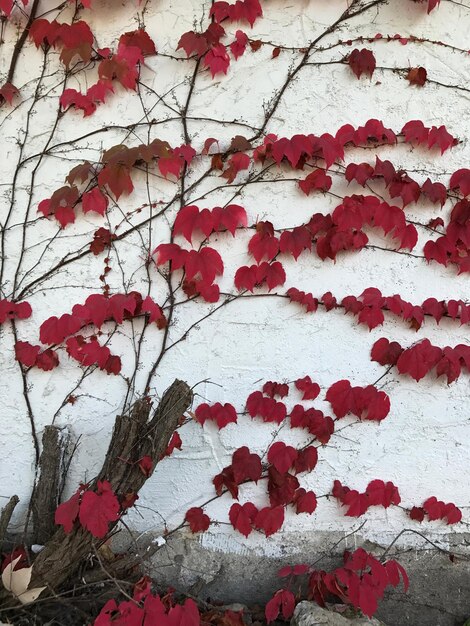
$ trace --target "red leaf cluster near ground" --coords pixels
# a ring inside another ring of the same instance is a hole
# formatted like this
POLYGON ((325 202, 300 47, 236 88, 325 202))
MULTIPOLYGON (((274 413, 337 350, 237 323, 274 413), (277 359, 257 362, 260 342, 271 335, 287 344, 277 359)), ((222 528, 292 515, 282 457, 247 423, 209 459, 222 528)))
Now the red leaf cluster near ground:
POLYGON ((186 599, 183 604, 176 604, 171 593, 161 597, 156 593, 152 593, 150 580, 144 576, 134 587, 133 597, 118 604, 114 599, 109 600, 103 607, 92 626, 111 626, 115 625, 130 626, 149 626, 155 624, 162 626, 200 626, 201 618, 197 604, 191 599, 186 599))
POLYGON ((393 559, 382 563, 371 554, 366 552, 363 548, 359 548, 350 554, 347 550, 344 554, 344 565, 329 573, 322 570, 315 570, 311 571, 308 582, 309 594, 320 606, 324 606, 330 596, 338 598, 343 602, 361 610, 367 616, 371 616, 376 612, 378 600, 382 598, 386 589, 390 586, 397 587, 402 579, 406 593, 409 584, 407 575, 403 567, 393 559))
POLYGON ((296 603, 294 594, 290 590, 282 589, 276 592, 266 605, 265 610, 265 614, 267 622, 270 623, 275 620, 276 620, 280 614, 284 620, 288 620, 292 617, 296 603))
POLYGON ((40 346, 30 344, 29 342, 17 341, 14 346, 16 360, 26 367, 33 367, 35 366, 42 370, 47 371, 54 369, 59 363, 58 355, 53 349, 47 349, 42 351, 40 346))
POLYGON ((365 387, 355 386, 353 387, 349 381, 345 380, 341 380, 330 386, 326 394, 326 400, 330 403, 337 418, 342 418, 351 413, 361 419, 376 421, 380 421, 388 416, 390 409, 390 400, 388 396, 384 391, 379 391, 374 385, 369 385, 365 387))
POLYGON ((343 486, 339 480, 335 480, 332 492, 333 496, 340 501, 343 506, 347 508, 345 515, 352 517, 358 517, 364 514, 370 506, 380 506, 387 508, 392 505, 400 505, 401 499, 397 487, 391 482, 385 482, 377 479, 370 482, 367 486, 365 492, 361 493, 356 490, 352 490, 345 486, 343 486))
POLYGON ((96 491, 89 490, 86 485, 81 485, 75 494, 67 501, 59 505, 55 514, 55 524, 63 526, 65 532, 70 534, 77 520, 80 525, 91 533, 94 537, 101 538, 105 537, 108 532, 109 527, 109 523, 117 521, 120 516, 121 506, 117 497, 108 481, 98 481, 96 491))
POLYGON ((414 506, 409 512, 410 518, 421 523, 427 515, 428 521, 445 520, 448 526, 459 522, 462 520, 462 511, 453 503, 446 503, 437 499, 434 495, 425 501, 421 507, 414 506))
POLYGON ((385 338, 381 338, 372 346, 371 359, 383 365, 396 366, 400 374, 407 374, 418 382, 434 369, 437 377, 446 376, 448 385, 458 379, 464 369, 470 372, 470 346, 465 344, 459 344, 454 347, 447 346, 443 348, 432 345, 428 338, 423 339, 408 348, 403 348, 396 342, 390 342, 385 338))

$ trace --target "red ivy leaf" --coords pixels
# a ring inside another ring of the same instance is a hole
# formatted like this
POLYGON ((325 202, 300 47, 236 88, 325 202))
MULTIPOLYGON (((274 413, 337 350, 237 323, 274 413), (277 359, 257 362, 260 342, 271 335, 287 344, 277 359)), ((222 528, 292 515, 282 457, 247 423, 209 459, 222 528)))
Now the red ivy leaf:
POLYGON ((74 523, 78 516, 80 500, 81 487, 71 498, 57 507, 55 514, 55 525, 62 525, 65 533, 71 533, 74 523))
POLYGON ((104 217, 108 204, 108 199, 97 186, 91 191, 83 194, 82 199, 83 212, 87 213, 91 211, 95 212, 104 217))
POLYGON ((151 457, 147 455, 143 457, 138 461, 138 466, 144 476, 148 478, 151 474, 153 469, 153 461, 151 457))
POLYGON ((243 504, 235 503, 231 506, 229 513, 229 520, 235 530, 237 530, 246 537, 252 532, 254 521, 258 512, 257 508, 250 502, 243 504))
POLYGON ((109 523, 119 520, 119 511, 120 507, 119 502, 108 481, 98 481, 97 492, 89 491, 85 491, 82 496, 79 513, 79 520, 82 526, 88 530, 94 537, 101 538, 105 537, 108 531, 109 523))
POLYGON ((359 79, 363 73, 371 77, 376 67, 376 62, 374 54, 370 50, 364 49, 360 50, 355 48, 348 57, 348 63, 354 73, 359 79))
POLYGON ((297 450, 291 446, 287 446, 284 442, 275 442, 269 448, 267 457, 269 462, 281 473, 285 473, 292 467, 298 456, 297 450))
POLYGON ((280 612, 286 621, 290 619, 295 609, 295 596, 289 589, 281 589, 276 592, 271 600, 266 605, 265 610, 265 614, 267 622, 270 623, 278 618, 280 612))
POLYGON ((198 507, 193 507, 188 510, 185 515, 185 519, 189 524, 190 528, 193 533, 205 531, 209 528, 210 524, 210 519, 207 514, 204 513, 202 508, 198 507))
POLYGON ((284 521, 284 506, 277 506, 275 507, 266 507, 260 510, 256 516, 254 524, 258 529, 264 531, 266 538, 277 532, 281 528, 284 521))

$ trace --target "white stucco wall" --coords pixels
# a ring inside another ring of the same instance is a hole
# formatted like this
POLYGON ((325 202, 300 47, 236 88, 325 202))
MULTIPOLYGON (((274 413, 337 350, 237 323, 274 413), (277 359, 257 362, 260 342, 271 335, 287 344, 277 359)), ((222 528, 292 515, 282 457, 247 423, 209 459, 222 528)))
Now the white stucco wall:
MULTIPOLYGON (((335 381, 345 378, 358 385, 372 384, 385 370, 368 358, 372 344, 383 335, 406 346, 423 336, 440 346, 466 343, 469 328, 444 319, 438 326, 430 319, 417 334, 388 314, 384 325, 370 332, 340 310, 306 315, 297 306, 276 298, 235 301, 193 329, 186 339, 166 355, 153 382, 158 395, 178 376, 196 387, 201 400, 230 402, 242 412, 247 395, 266 380, 291 381, 308 374, 322 386, 322 395, 312 404, 328 413, 323 392, 335 381)), ((301 484, 320 495, 330 492, 334 478, 362 491, 374 477, 392 481, 399 487, 403 506, 419 505, 431 494, 462 507, 467 522, 470 493, 468 470, 470 460, 468 406, 469 380, 465 373, 451 386, 430 376, 418 383, 393 371, 380 383, 391 398, 391 415, 380 425, 364 422, 336 434, 320 452, 317 470, 301 477, 301 484)), ((423 183, 428 175, 447 184, 450 172, 468 165, 468 92, 430 84, 419 90, 398 75, 377 70, 372 79, 357 80, 344 64, 303 68, 284 95, 266 131, 285 135, 332 132, 347 122, 357 126, 374 117, 398 132, 407 120, 420 119, 427 125, 444 125, 463 142, 440 158, 439 153, 403 146, 378 151, 423 183)), ((75 143, 74 138, 111 124, 129 125, 145 118, 139 96, 116 87, 116 94, 91 117, 83 119, 80 112, 69 111, 60 121, 50 144, 55 147, 37 170, 20 274, 27 284, 67 254, 89 244, 93 232, 107 221, 97 216, 80 214, 75 224, 59 232, 54 222, 36 218, 37 203, 61 185, 71 167, 85 158, 97 160, 101 150, 126 140, 126 132, 112 130, 75 143)), ((213 496, 212 477, 229 463, 233 450, 242 445, 262 453, 272 440, 273 425, 243 417, 220 432, 211 425, 188 424, 181 432, 184 449, 162 462, 143 490, 130 524, 141 531, 162 532, 164 518, 169 529, 181 523, 185 511, 213 496)), ((339 254, 335 263, 304 252, 297 263, 285 257, 287 284, 320 296, 330 290, 338 299, 371 286, 419 304, 428 297, 467 299, 469 276, 405 255, 368 248, 358 253, 339 254)), ((69 490, 98 471, 126 388, 124 379, 96 372, 74 390, 82 370, 63 354, 60 367, 50 372, 30 371, 29 391, 39 434, 52 417, 81 441, 72 463, 68 484, 69 490), (78 399, 74 405, 61 403, 72 392, 78 399)), ((194 146, 200 150, 206 137, 216 137, 225 149, 234 134, 254 135, 249 128, 204 121, 207 117, 259 126, 269 101, 298 61, 300 52, 283 51, 277 59, 271 59, 272 47, 266 46, 233 62, 226 76, 199 73, 189 115, 189 131, 194 146)), ((1 212, 4 221, 17 159, 28 159, 18 176, 12 228, 7 232, 6 294, 10 293, 19 252, 31 176, 56 113, 62 72, 54 54, 47 67, 42 96, 29 117, 30 135, 21 157, 17 141, 24 131, 43 54, 29 44, 22 53, 15 82, 22 95, 13 109, 2 109, 1 212)), ((12 353, 12 336, 7 324, 1 329, 1 378, 0 496, 18 494, 25 510, 33 479, 33 449, 19 370, 12 353)), ((445 1, 428 17, 423 5, 404 0, 391 0, 387 5, 368 11, 325 39, 323 43, 380 33, 421 36, 465 49, 470 18, 470 3, 445 1)), ((344 11, 347 0, 282 0, 263 2, 264 15, 247 34, 252 38, 287 46, 305 46, 344 11)), ((70 312, 73 305, 100 290, 104 256, 87 256, 34 288, 27 298, 33 308, 33 317, 18 324, 19 339, 38 343, 38 325, 51 315, 70 312)), ((336 200, 324 195, 305 197, 292 183, 247 185, 236 202, 246 207, 249 223, 266 218, 280 228, 301 224, 317 211, 333 210, 336 200)), ((467 86, 470 76, 468 56, 441 46, 378 42, 372 46, 378 66, 425 66, 433 79, 448 85, 467 86)), ((337 503, 321 498, 314 516, 288 514, 282 532, 268 539, 254 532, 247 541, 224 524, 201 541, 235 551, 247 545, 274 554, 281 550, 284 533, 299 530, 352 530, 359 522, 345 517, 337 503)), ((146 4, 145 26, 161 53, 173 54, 181 34, 207 19, 209 3, 196 0, 162 0, 146 4)), ((121 270, 113 253, 108 282, 116 292, 127 288, 145 291, 143 244, 152 248, 168 238, 168 223, 159 221, 117 244, 121 270)), ((193 63, 157 55, 147 59, 141 80, 161 95, 176 87, 165 100, 177 108, 184 104, 193 63)), ((122 32, 136 28, 142 7, 97 1, 87 17, 102 47, 114 44, 122 32)), ((220 289, 232 292, 235 269, 252 262, 247 253, 250 231, 237 235, 221 234, 210 239, 226 263, 220 289)), ((419 528, 398 509, 370 509, 362 534, 384 544, 406 526, 419 528)), ((149 138, 160 137, 177 146, 183 142, 181 123, 155 95, 142 89, 143 99, 159 124, 151 129, 149 138)), ((200 301, 178 307, 170 337, 172 342, 212 308, 200 301)), ((187 203, 210 208, 227 201, 229 190, 212 191, 222 180, 213 176, 189 196, 187 203)), ((124 376, 133 372, 132 327, 128 322, 111 340, 112 352, 122 356, 124 376)), ((107 213, 112 226, 122 221, 124 212, 148 202, 145 185, 135 177, 136 191, 107 213)), ((451 207, 438 208, 422 201, 405 209, 408 217, 424 223, 438 214, 448 219, 451 207)), ((144 365, 138 373, 140 384, 160 347, 162 332, 151 330, 143 346, 144 365)), ((175 193, 176 185, 156 176, 149 182, 152 201, 164 201, 175 193)), ((206 508, 211 518, 226 523, 231 500, 224 496, 206 508)), ((268 504, 262 484, 241 489, 241 501, 268 504)), ((152 296, 160 304, 166 296, 164 280, 152 269, 152 296)), ((316 55, 315 60, 339 59, 351 50, 345 45, 316 55)), ((375 151, 348 150, 347 161, 375 161, 375 151)), ((295 446, 306 440, 301 432, 283 429, 280 439, 295 446)), ((430 537, 449 532, 442 522, 420 525, 430 537)), ((340 195, 362 191, 335 177, 333 190, 340 195)), ((128 136, 129 144, 148 141, 146 125, 128 136)), ((391 242, 368 230, 371 242, 389 248, 391 242)), ((86 89, 84 77, 70 78, 67 86, 86 89)), ((427 233, 420 228, 416 254, 421 254, 427 233)), ((128 219, 133 225, 149 214, 145 208, 128 219)), ((4 73, 9 58, 6 39, 0 69, 4 73)), ((189 180, 195 180, 202 167, 197 165, 189 180)), ((292 391, 288 407, 300 401, 292 391)), ((464 523, 454 527, 455 533, 468 530, 464 523)), ((44 11, 55 3, 44 0, 44 11)))

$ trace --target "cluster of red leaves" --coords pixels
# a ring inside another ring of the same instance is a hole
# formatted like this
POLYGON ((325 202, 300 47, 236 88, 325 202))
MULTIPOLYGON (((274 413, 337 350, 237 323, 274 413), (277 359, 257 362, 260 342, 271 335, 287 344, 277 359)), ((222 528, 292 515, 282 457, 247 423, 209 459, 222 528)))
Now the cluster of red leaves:
POLYGON ((246 289, 253 292, 254 288, 266 284, 269 291, 276 287, 284 284, 286 279, 285 271, 281 263, 277 261, 269 264, 267 261, 272 261, 280 251, 279 240, 274 234, 274 228, 272 223, 268 221, 259 221, 256 225, 256 232, 250 240, 248 246, 249 251, 256 261, 258 265, 243 266, 238 269, 235 275, 234 281, 235 285, 238 290, 246 289), (262 262, 263 258, 268 260, 262 262))
MULTIPOLYGON (((311 251, 314 243, 317 256, 323 260, 328 258, 334 260, 340 251, 362 250, 370 242, 362 227, 380 228, 385 235, 389 235, 396 240, 398 249, 405 248, 412 250, 417 243, 418 235, 415 226, 407 223, 403 210, 387 203, 374 196, 364 196, 354 195, 345 197, 340 205, 336 207, 332 214, 315 213, 308 223, 283 231, 279 239, 274 234, 274 228, 271 222, 258 222, 257 232, 249 241, 248 249, 258 263, 263 259, 270 261, 280 253, 292 255, 296 259, 305 251, 311 251)), ((259 283, 255 282, 257 277, 254 269, 248 274, 246 267, 242 269, 249 275, 241 285, 251 290, 259 283)), ((274 287, 285 282, 278 277, 286 276, 280 266, 275 274, 274 287)))
POLYGON ((327 312, 342 307, 346 313, 350 313, 358 318, 358 323, 366 325, 370 330, 384 323, 383 311, 387 311, 399 318, 409 323, 411 328, 418 330, 423 324, 426 316, 434 318, 437 323, 444 317, 454 320, 459 320, 461 325, 468 325, 470 321, 470 305, 461 300, 439 301, 435 298, 428 298, 420 305, 416 305, 404 300, 398 293, 392 296, 383 296, 378 288, 367 288, 357 297, 352 295, 346 296, 340 302, 328 291, 319 298, 312 294, 301 291, 296 288, 290 288, 287 292, 290 301, 299 304, 304 307, 307 312, 315 312, 321 304, 327 312))
MULTIPOLYGON (((298 451, 282 442, 275 442, 268 451, 267 488, 270 505, 259 510, 251 501, 242 505, 234 503, 229 512, 229 520, 234 528, 247 537, 255 527, 268 537, 278 531, 283 524, 285 515, 284 510, 287 505, 292 505, 297 513, 313 513, 318 505, 315 494, 300 487, 297 477, 288 471, 292 469, 297 473, 313 470, 317 462, 317 449, 311 446, 298 451)), ((231 465, 227 466, 213 480, 217 494, 221 495, 224 489, 230 492, 233 498, 238 499, 238 485, 248 481, 258 482, 262 475, 261 458, 256 454, 252 454, 246 446, 234 451, 231 465)))
POLYGON ((73 496, 68 500, 57 507, 55 514, 55 524, 62 525, 65 533, 71 533, 76 521, 95 537, 102 538, 106 536, 110 522, 114 522, 119 519, 122 506, 108 481, 98 481, 96 491, 89 490, 87 485, 81 485, 73 496))
POLYGON ((245 209, 239 205, 231 204, 224 207, 215 207, 211 209, 206 208, 201 210, 196 206, 184 206, 178 213, 174 222, 173 231, 175 235, 182 234, 190 244, 192 239, 195 230, 203 234, 204 238, 208 238, 213 232, 229 231, 234 237, 237 228, 242 228, 247 226, 247 217, 245 209))
POLYGON ((314 408, 305 409, 302 405, 296 404, 293 408, 290 414, 290 424, 291 428, 300 428, 306 430, 322 444, 327 444, 331 437, 334 431, 334 420, 329 416, 325 416, 322 411, 314 408))
POLYGON ((176 49, 183 49, 188 57, 195 55, 205 68, 209 68, 212 78, 219 73, 226 74, 230 65, 230 58, 228 51, 229 49, 236 60, 244 54, 247 44, 251 44, 254 51, 256 47, 255 42, 250 42, 246 33, 240 30, 236 30, 235 39, 227 46, 221 41, 226 33, 220 22, 248 22, 252 27, 257 18, 262 17, 262 10, 259 0, 238 0, 233 4, 219 0, 212 3, 209 15, 212 19, 211 23, 205 31, 201 33, 189 31, 182 35, 176 49))
MULTIPOLYGON (((203 33, 198 33, 194 31, 189 31, 183 34, 179 41, 177 49, 183 49, 188 57, 195 55, 197 59, 201 61, 203 66, 209 69, 212 77, 219 73, 226 74, 230 63, 230 57, 227 50, 229 47, 220 41, 225 34, 225 30, 219 23, 214 21, 209 26, 203 33)), ((232 53, 236 59, 243 54, 248 40, 245 34, 241 31, 237 31, 236 39, 230 47, 232 53)))
POLYGON ((261 287, 266 284, 269 291, 284 284, 286 280, 285 270, 280 262, 276 261, 271 263, 263 262, 257 265, 245 266, 240 267, 236 272, 234 279, 234 284, 239 291, 246 290, 253 292, 255 288, 261 287))
POLYGON ((370 506, 380 506, 387 508, 393 505, 400 505, 401 499, 397 487, 391 482, 385 482, 377 479, 371 481, 367 486, 365 492, 361 493, 356 490, 351 490, 347 486, 343 486, 339 480, 335 480, 332 492, 333 497, 339 500, 343 506, 348 507, 344 515, 352 517, 358 517, 364 514, 370 506))
POLYGON ((354 181, 364 187, 370 180, 382 180, 391 198, 395 198, 399 197, 402 201, 404 207, 413 202, 416 203, 423 193, 432 203, 439 203, 442 208, 447 199, 447 188, 441 183, 434 183, 428 178, 422 186, 414 180, 403 170, 396 170, 393 164, 387 160, 383 161, 376 157, 376 162, 374 167, 368 163, 350 163, 347 167, 345 173, 345 177, 348 182, 354 181))
POLYGON ((91 60, 94 37, 89 25, 86 22, 81 20, 70 24, 64 23, 60 23, 55 20, 49 22, 47 19, 42 18, 34 20, 29 29, 29 37, 35 43, 36 47, 43 45, 47 47, 50 46, 61 49, 60 60, 68 67, 73 59, 78 56, 83 63, 87 63, 91 60))
POLYGON ((181 248, 178 244, 172 243, 165 243, 159 245, 152 253, 157 256, 155 260, 157 266, 170 263, 171 271, 182 269, 184 273, 183 289, 188 297, 199 295, 208 302, 215 302, 219 299, 220 293, 219 287, 213 282, 217 276, 223 275, 224 265, 218 252, 212 248, 208 247, 204 247, 199 250, 186 250, 181 248))
POLYGON ((421 507, 413 507, 409 512, 410 518, 421 523, 427 515, 429 521, 442 520, 446 520, 447 525, 454 524, 460 522, 462 518, 462 511, 453 503, 446 503, 437 499, 434 495, 425 501, 421 507))
MULTIPOLYGON (((358 548, 352 553, 345 551, 343 559, 345 564, 329 573, 323 570, 317 570, 304 564, 282 567, 278 573, 279 577, 288 579, 288 586, 296 578, 308 575, 308 596, 324 608, 328 600, 338 599, 360 610, 369 617, 376 612, 378 600, 382 598, 388 586, 397 587, 402 579, 406 592, 409 584, 408 578, 405 570, 397 561, 391 560, 381 563, 372 554, 367 552, 362 548, 358 548)), ((287 587, 277 591, 265 607, 265 613, 268 624, 277 619, 280 614, 287 621, 293 614, 296 602, 296 597, 287 587)))
MULTIPOLYGON (((446 228, 444 235, 435 240, 429 240, 424 247, 424 256, 429 261, 433 260, 445 266, 452 264, 458 267, 458 273, 470 272, 470 201, 465 198, 456 203, 452 210, 449 223, 446 228)), ((450 186, 453 187, 459 187, 461 192, 465 195, 470 195, 470 170, 460 170, 452 176, 450 186), (467 182, 463 176, 459 179, 455 178, 459 173, 466 171, 467 182)))
POLYGON ((243 446, 235 451, 232 456, 232 463, 226 467, 212 480, 218 496, 225 490, 229 491, 234 499, 238 499, 238 486, 242 483, 248 480, 257 483, 262 474, 262 468, 260 456, 250 452, 249 447, 243 446))
POLYGON ((342 418, 348 414, 352 414, 361 419, 381 422, 389 414, 390 408, 390 399, 386 393, 378 390, 375 386, 369 385, 365 387, 351 386, 350 382, 346 380, 342 380, 331 385, 326 394, 326 400, 331 404, 333 411, 338 419, 342 418))
POLYGON ((95 365, 108 374, 119 374, 122 366, 120 356, 112 355, 109 347, 101 345, 96 337, 86 338, 81 335, 77 335, 66 340, 66 350, 69 356, 73 358, 84 366, 90 366, 95 365))
POLYGON ((263 395, 262 391, 254 391, 248 397, 246 403, 246 408, 249 414, 252 418, 259 417, 265 422, 274 422, 279 424, 287 417, 287 409, 284 403, 277 401, 272 397, 263 395))
POLYGON ((223 405, 218 402, 211 406, 205 403, 198 406, 194 414, 196 420, 202 425, 208 420, 216 423, 219 430, 231 423, 237 423, 237 414, 235 409, 232 404, 226 403, 223 405))
MULTIPOLYGON (((52 216, 58 221, 63 229, 70 223, 74 223, 76 218, 75 209, 80 200, 80 196, 78 188, 74 185, 66 185, 56 190, 50 198, 42 200, 38 206, 38 212, 40 212, 46 217, 52 216)), ((108 204, 108 198, 97 186, 90 191, 84 192, 81 197, 83 213, 94 212, 104 217, 108 204)))
MULTIPOLYGON (((109 297, 101 294, 93 294, 87 297, 84 304, 77 304, 73 306, 71 314, 64 314, 60 317, 54 316, 47 319, 41 324, 39 336, 42 343, 48 345, 61 345, 66 339, 66 350, 69 355, 85 366, 95 365, 108 373, 118 374, 121 369, 121 361, 119 357, 112 355, 108 347, 100 345, 95 335, 87 338, 77 333, 86 327, 93 326, 100 329, 105 322, 113 321, 118 324, 122 324, 126 320, 145 315, 150 323, 155 323, 159 329, 166 327, 166 319, 161 309, 150 296, 143 298, 139 292, 131 292, 127 294, 115 294, 109 297)), ((18 361, 28 367, 36 366, 46 371, 55 368, 59 363, 57 353, 51 349, 47 349, 41 352, 41 348, 26 342, 17 342, 15 346, 15 354, 18 361)))
POLYGON ((296 603, 294 594, 289 589, 281 589, 276 591, 273 597, 268 602, 265 607, 265 614, 267 622, 270 623, 274 621, 281 615, 283 619, 287 621, 292 617, 296 603))
POLYGON ((397 587, 402 579, 406 593, 409 585, 408 577, 403 567, 396 560, 391 560, 381 563, 371 554, 367 552, 362 548, 358 548, 352 553, 345 551, 344 556, 344 565, 329 573, 322 570, 314 570, 310 573, 308 582, 309 594, 320 606, 324 606, 329 596, 334 596, 360 610, 369 617, 373 615, 377 609, 378 600, 382 598, 386 589, 390 586, 397 587))
POLYGON ((29 318, 32 313, 32 309, 29 303, 25 301, 21 302, 16 302, 6 299, 0 299, 0 324, 3 324, 6 320, 25 319, 29 318))
MULTIPOLYGON (((263 163, 268 159, 274 160, 277 164, 288 163, 294 168, 302 169, 310 160, 320 158, 324 160, 328 169, 334 162, 343 160, 345 146, 352 146, 358 147, 373 143, 393 145, 397 143, 398 137, 402 136, 405 142, 425 146, 430 149, 437 145, 442 153, 459 142, 452 136, 444 126, 427 128, 421 121, 409 121, 398 134, 383 125, 382 121, 375 119, 370 119, 362 126, 355 128, 350 124, 346 124, 339 129, 334 136, 328 133, 319 136, 311 135, 295 135, 290 138, 278 138, 274 133, 266 136, 262 145, 254 149, 253 157, 255 161, 263 163)), ((329 189, 330 181, 322 175, 315 173, 308 175, 318 177, 318 182, 313 178, 307 179, 309 183, 304 183, 306 194, 312 189, 329 189)), ((386 177, 390 176, 391 170, 388 169, 381 173, 378 165, 376 175, 386 177)), ((387 160, 384 167, 389 168, 387 160)), ((400 175, 396 171, 393 175, 400 175)))
POLYGON ((453 348, 448 346, 442 348, 435 346, 426 338, 405 349, 396 342, 391 342, 384 337, 374 343, 371 352, 371 359, 383 365, 396 366, 400 374, 407 374, 417 381, 421 380, 431 371, 435 369, 436 377, 446 376, 448 385, 457 380, 465 367, 470 373, 470 346, 463 344, 459 344, 453 348))
POLYGON ((144 57, 156 54, 156 48, 154 43, 147 33, 141 29, 122 34, 119 40, 117 52, 113 55, 108 48, 98 51, 100 62, 98 66, 98 72, 99 80, 94 84, 83 94, 74 89, 66 89, 61 96, 60 105, 65 109, 71 106, 83 111, 84 116, 91 115, 96 109, 97 104, 104 103, 108 94, 114 92, 113 80, 118 81, 126 90, 135 90, 139 73, 139 65, 144 62, 144 57))
POLYGON ((188 510, 185 515, 185 519, 188 523, 191 531, 193 533, 206 531, 209 527, 210 523, 210 519, 208 515, 203 512, 202 508, 198 507, 193 507, 188 510))
POLYGON ((437 126, 428 127, 424 126, 423 122, 418 120, 414 120, 406 123, 402 130, 404 136, 405 142, 424 146, 430 149, 436 146, 440 149, 441 155, 450 148, 458 144, 458 139, 454 138, 447 130, 445 126, 435 127, 437 126))
MULTIPOLYGON (((229 514, 230 522, 236 530, 247 536, 256 528, 268 536, 278 531, 284 522, 285 508, 291 505, 297 514, 304 513, 312 514, 317 508, 317 498, 314 492, 306 490, 300 486, 297 474, 314 470, 318 461, 318 449, 312 445, 298 449, 277 440, 267 450, 267 466, 264 474, 261 458, 244 446, 233 452, 232 462, 212 479, 218 496, 228 491, 235 500, 239 498, 239 486, 246 482, 257 482, 262 478, 267 478, 267 494, 271 505, 260 510, 251 502, 232 505, 229 514)), ((326 400, 330 402, 338 418, 343 417, 350 412, 361 418, 378 421, 384 419, 389 412, 390 404, 388 396, 374 387, 352 387, 348 381, 339 381, 331 386, 326 393, 326 400)), ((286 398, 289 394, 289 384, 267 381, 261 390, 251 393, 246 402, 246 410, 251 417, 261 417, 263 421, 281 423, 288 415, 287 406, 274 397, 286 398)), ((334 423, 332 418, 313 408, 306 409, 300 404, 296 404, 289 415, 291 428, 302 428, 307 430, 322 444, 327 443, 334 430, 334 423)), ((217 423, 219 429, 237 420, 237 413, 233 405, 217 403, 211 406, 205 403, 196 408, 195 419, 202 424, 208 419, 217 423)), ((296 380, 292 383, 301 395, 302 401, 316 400, 320 392, 320 386, 308 376, 296 380)), ((186 519, 194 533, 208 528, 210 520, 201 508, 194 508, 187 512, 186 519)), ((378 480, 373 482, 368 491, 370 504, 379 504, 378 480)), ((388 484, 383 486, 387 494, 389 489, 388 484)))
POLYGON ((136 626, 143 626, 154 624, 161 626, 200 626, 202 620, 196 603, 190 599, 185 600, 184 604, 175 604, 171 593, 161 597, 156 593, 152 594, 150 580, 145 577, 136 583, 132 599, 123 601, 118 604, 114 599, 109 600, 103 607, 92 626, 111 626, 115 625, 136 626))
POLYGON ((30 344, 29 342, 17 341, 14 346, 16 360, 26 367, 37 367, 45 371, 51 370, 58 366, 59 362, 57 353, 51 349, 47 349, 42 351, 40 346, 30 344))
POLYGON ((223 1, 216 0, 218 1, 213 2, 210 11, 210 17, 213 17, 214 21, 218 23, 226 20, 230 22, 236 22, 247 21, 252 28, 254 23, 263 13, 259 0, 238 0, 233 4, 223 1))
MULTIPOLYGON (((134 166, 156 162, 160 174, 166 177, 170 174, 178 178, 185 166, 190 164, 196 153, 194 149, 186 145, 173 148, 165 141, 155 139, 149 144, 144 144, 131 148, 124 145, 116 145, 103 152, 101 162, 95 166, 87 161, 75 167, 68 173, 67 180, 68 184, 55 191, 50 198, 44 200, 39 203, 38 209, 45 217, 54 216, 62 228, 75 221, 75 207, 81 201, 84 213, 95 212, 103 216, 108 206, 108 200, 105 194, 106 187, 112 192, 117 201, 122 194, 130 194, 134 189, 130 172, 134 166), (83 184, 92 177, 93 181, 81 195, 74 182, 78 181, 83 184)), ((100 233, 100 237, 104 239, 103 243, 114 237, 103 229, 100 233)))

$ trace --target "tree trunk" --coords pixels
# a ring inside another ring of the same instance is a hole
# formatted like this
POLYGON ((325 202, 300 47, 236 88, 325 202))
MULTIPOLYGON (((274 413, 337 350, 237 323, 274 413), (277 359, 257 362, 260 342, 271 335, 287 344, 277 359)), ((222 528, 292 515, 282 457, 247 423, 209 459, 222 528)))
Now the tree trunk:
MULTIPOLYGON (((149 420, 151 405, 146 399, 138 400, 127 415, 117 415, 109 447, 101 471, 89 488, 94 488, 98 480, 109 480, 114 491, 120 496, 130 492, 138 493, 148 477, 143 474, 136 462, 144 456, 149 455, 156 465, 163 455, 171 437, 184 413, 192 402, 192 391, 185 381, 175 380, 163 395, 160 403, 152 419, 149 420)), ((48 590, 43 592, 42 597, 48 592, 53 593, 75 573, 89 555, 93 553, 105 540, 98 540, 76 523, 71 532, 67 534, 60 527, 54 534, 34 561, 30 588, 47 586, 48 590)), ((13 604, 11 595, 4 592, 0 596, 8 605, 13 604)), ((119 522, 117 521, 109 524, 109 533, 119 522)))

